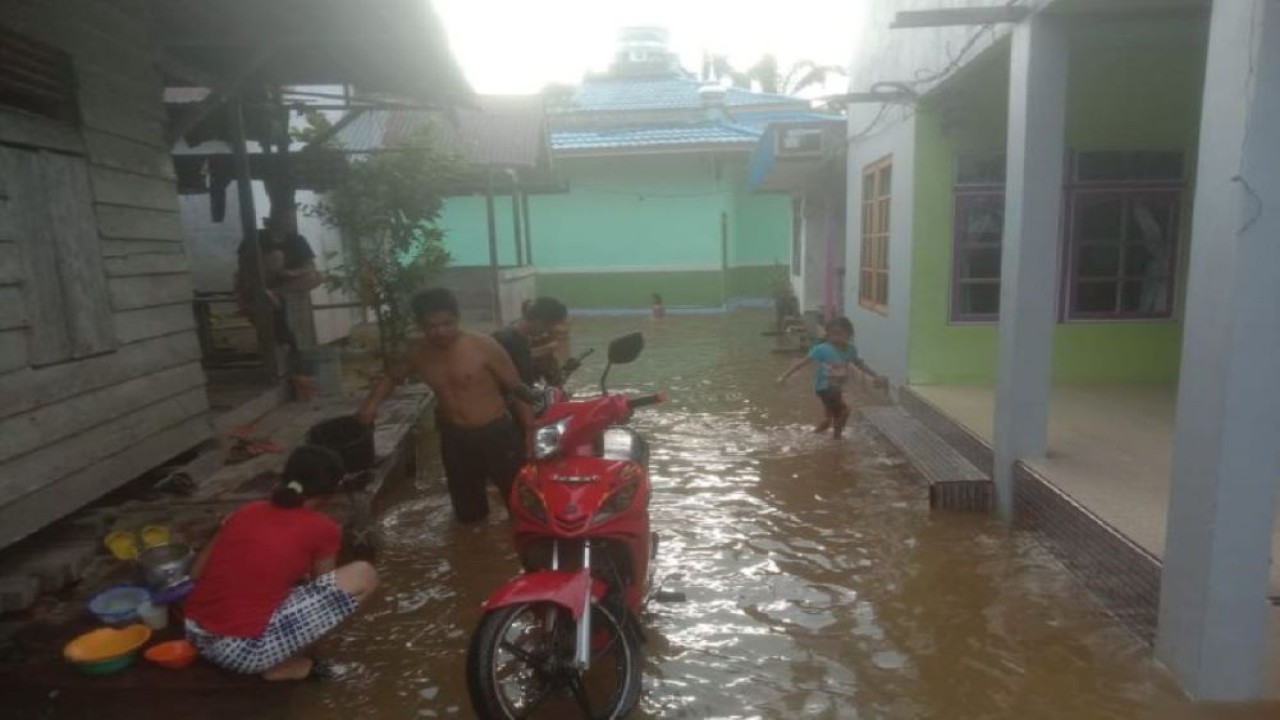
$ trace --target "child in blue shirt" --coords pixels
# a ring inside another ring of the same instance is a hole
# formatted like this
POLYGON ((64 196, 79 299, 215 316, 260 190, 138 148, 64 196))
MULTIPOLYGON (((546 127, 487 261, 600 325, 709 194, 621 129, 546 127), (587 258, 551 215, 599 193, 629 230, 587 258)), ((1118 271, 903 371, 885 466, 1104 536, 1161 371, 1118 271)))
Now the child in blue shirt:
POLYGON ((852 363, 867 372, 871 372, 858 356, 857 350, 852 341, 854 329, 850 320, 843 316, 830 320, 825 327, 826 335, 825 340, 812 348, 806 357, 799 360, 782 375, 778 379, 779 384, 785 383, 788 378, 807 365, 816 364, 813 380, 813 389, 823 405, 824 418, 814 430, 820 433, 832 428, 837 439, 841 437, 851 412, 843 397, 843 389, 848 376, 848 366, 852 363))

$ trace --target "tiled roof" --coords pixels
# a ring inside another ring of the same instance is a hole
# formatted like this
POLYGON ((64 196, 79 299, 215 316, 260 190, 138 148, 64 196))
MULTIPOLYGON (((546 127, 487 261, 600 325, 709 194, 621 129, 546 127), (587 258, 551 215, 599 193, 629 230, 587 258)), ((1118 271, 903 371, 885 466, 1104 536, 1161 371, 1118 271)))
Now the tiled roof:
MULTIPOLYGON (((551 112, 601 112, 647 110, 673 110, 702 108, 703 103, 699 90, 704 84, 689 76, 671 75, 667 76, 621 77, 595 77, 584 79, 564 106, 554 108, 551 112)), ((728 107, 775 106, 808 108, 808 101, 792 97, 761 93, 730 87, 725 90, 724 104, 728 107)))
POLYGON ((815 110, 802 110, 798 111, 767 111, 731 112, 734 124, 750 127, 762 133, 770 123, 786 123, 812 121, 843 121, 845 117, 839 114, 822 112, 815 110))
POLYGON ((619 128, 612 127, 584 130, 560 131, 554 132, 551 138, 552 148, 557 151, 608 149, 649 148, 671 146, 704 145, 737 145, 744 148, 752 148, 761 134, 749 128, 721 123, 708 122, 699 124, 619 128))

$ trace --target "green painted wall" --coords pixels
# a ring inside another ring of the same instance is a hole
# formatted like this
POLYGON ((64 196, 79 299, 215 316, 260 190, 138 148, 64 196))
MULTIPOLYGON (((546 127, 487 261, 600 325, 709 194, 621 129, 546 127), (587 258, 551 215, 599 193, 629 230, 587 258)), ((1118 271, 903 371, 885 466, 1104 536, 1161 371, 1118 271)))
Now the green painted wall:
MULTIPOLYGON (((917 114, 915 224, 909 363, 910 383, 988 384, 995 381, 997 334, 995 324, 950 324, 954 161, 958 153, 1003 151, 1007 119, 1007 54, 994 52, 953 81, 953 93, 931 97, 917 114)), ((1094 33, 1086 31, 1074 38, 1069 90, 1068 143, 1072 149, 1184 149, 1189 167, 1194 167, 1203 67, 1203 46, 1173 41, 1195 31, 1190 21, 1177 20, 1094 33)), ((1176 319, 1159 321, 1077 322, 1059 324, 1055 334, 1054 376, 1059 381, 1176 380, 1180 355, 1182 322, 1176 319)), ((1189 208, 1193 194, 1188 187, 1183 206, 1189 208)), ((1188 214, 1182 228, 1190 227, 1188 214)))
MULTIPOLYGON (((490 265, 488 228, 485 198, 481 196, 451 198, 446 202, 439 223, 446 233, 446 246, 450 253, 454 265, 469 266, 490 265)), ((495 196, 495 222, 499 260, 500 265, 511 265, 516 262, 511 201, 510 196, 495 196)))
MULTIPOLYGON (((575 308, 647 308, 652 292, 662 293, 668 305, 719 306, 733 298, 766 298, 772 296, 773 262, 787 262, 791 222, 789 201, 783 197, 749 194, 745 187, 746 157, 692 153, 601 158, 557 158, 557 170, 568 182, 569 192, 529 197, 534 266, 539 268, 538 292, 557 295, 575 308), (727 247, 722 239, 722 221, 727 231, 727 247)), ((483 196, 449 199, 440 222, 456 265, 480 265, 489 263, 487 228, 483 196)), ((500 263, 509 264, 515 261, 510 198, 498 197, 496 214, 500 263)))

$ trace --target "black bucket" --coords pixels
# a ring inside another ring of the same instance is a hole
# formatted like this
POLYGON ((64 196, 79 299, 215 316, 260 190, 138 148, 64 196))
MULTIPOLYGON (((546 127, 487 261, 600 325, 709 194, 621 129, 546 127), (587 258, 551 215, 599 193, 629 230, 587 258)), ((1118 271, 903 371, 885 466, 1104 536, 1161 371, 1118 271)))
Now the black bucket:
POLYGON ((341 456, 347 473, 358 473, 371 468, 375 461, 375 453, 372 429, 352 416, 344 416, 325 420, 315 425, 308 431, 306 440, 308 444, 317 445, 331 449, 341 456))

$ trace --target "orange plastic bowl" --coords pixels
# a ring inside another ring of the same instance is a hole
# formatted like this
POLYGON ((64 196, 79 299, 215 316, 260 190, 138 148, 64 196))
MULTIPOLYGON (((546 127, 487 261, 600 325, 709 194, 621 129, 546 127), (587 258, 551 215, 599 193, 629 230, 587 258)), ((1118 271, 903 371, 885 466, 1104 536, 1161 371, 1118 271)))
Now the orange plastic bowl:
POLYGON ((143 656, 148 660, 166 668, 175 669, 185 668, 196 660, 197 652, 193 645, 187 640, 177 640, 157 644, 146 650, 143 656))

